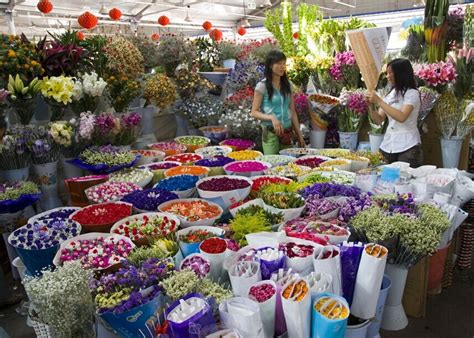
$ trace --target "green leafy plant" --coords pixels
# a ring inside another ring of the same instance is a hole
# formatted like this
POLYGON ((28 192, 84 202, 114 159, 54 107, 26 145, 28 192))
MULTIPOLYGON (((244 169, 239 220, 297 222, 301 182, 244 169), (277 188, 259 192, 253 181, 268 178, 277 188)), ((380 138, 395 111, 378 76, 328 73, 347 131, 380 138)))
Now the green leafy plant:
POLYGON ((424 28, 421 24, 419 25, 411 25, 408 29, 408 37, 406 46, 401 50, 402 56, 407 58, 412 61, 418 62, 422 62, 426 61, 427 57, 426 52, 426 46, 424 36, 424 28))
POLYGON ((273 225, 276 224, 283 222, 283 213, 275 213, 277 214, 272 213, 257 205, 251 205, 247 207, 242 209, 240 209, 237 213, 237 215, 253 215, 261 213, 264 215, 269 224, 273 225))
POLYGON ((220 61, 222 61, 230 59, 237 59, 238 56, 241 51, 242 50, 240 46, 235 43, 231 41, 222 41, 218 43, 217 44, 217 49, 219 53, 220 59, 220 61))
POLYGON ((229 223, 232 233, 233 231, 233 238, 241 245, 246 245, 247 243, 245 236, 251 233, 266 231, 271 231, 271 225, 268 221, 263 212, 258 212, 255 214, 244 214, 238 215, 229 223))

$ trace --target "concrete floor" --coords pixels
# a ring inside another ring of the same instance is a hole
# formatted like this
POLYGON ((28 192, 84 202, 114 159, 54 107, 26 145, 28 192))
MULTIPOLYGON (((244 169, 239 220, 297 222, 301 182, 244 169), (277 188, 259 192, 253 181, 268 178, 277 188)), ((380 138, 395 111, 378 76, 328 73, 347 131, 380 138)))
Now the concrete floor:
MULTIPOLYGON (((474 276, 465 274, 461 275, 457 272, 452 287, 444 289, 440 295, 432 296, 428 296, 427 309, 425 318, 417 319, 413 318, 409 318, 409 325, 406 329, 396 332, 381 331, 381 338, 400 338, 404 337, 411 338, 474 338, 474 276)), ((32 338, 36 337, 32 328, 26 326, 26 317, 18 315, 15 311, 19 305, 0 310, 0 326, 8 333, 11 338, 32 338)), ((0 330, 0 338, 4 337, 0 330)))

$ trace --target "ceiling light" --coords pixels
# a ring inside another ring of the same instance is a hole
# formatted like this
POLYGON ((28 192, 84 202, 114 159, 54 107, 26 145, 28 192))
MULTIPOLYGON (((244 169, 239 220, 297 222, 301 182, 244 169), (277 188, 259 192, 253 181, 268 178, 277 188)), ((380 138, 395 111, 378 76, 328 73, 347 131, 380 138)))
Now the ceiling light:
POLYGON ((248 19, 245 18, 245 20, 244 18, 241 22, 241 26, 246 27, 251 27, 251 25, 248 20, 248 19))
POLYGON ((104 15, 108 15, 109 11, 106 8, 104 4, 103 3, 99 11, 99 14, 104 15))
POLYGON ((189 11, 190 7, 188 4, 187 8, 188 8, 186 16, 184 20, 186 22, 191 22, 193 21, 191 17, 189 11))

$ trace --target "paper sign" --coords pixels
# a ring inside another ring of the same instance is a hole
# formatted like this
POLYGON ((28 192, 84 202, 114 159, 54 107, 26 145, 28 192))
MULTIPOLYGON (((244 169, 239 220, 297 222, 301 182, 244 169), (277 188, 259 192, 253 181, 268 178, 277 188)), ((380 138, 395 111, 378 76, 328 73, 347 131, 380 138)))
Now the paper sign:
POLYGON ((379 28, 372 28, 356 30, 351 30, 346 32, 348 38, 359 68, 368 90, 371 91, 375 90, 382 67, 390 35, 391 29, 390 27, 383 27, 379 28))

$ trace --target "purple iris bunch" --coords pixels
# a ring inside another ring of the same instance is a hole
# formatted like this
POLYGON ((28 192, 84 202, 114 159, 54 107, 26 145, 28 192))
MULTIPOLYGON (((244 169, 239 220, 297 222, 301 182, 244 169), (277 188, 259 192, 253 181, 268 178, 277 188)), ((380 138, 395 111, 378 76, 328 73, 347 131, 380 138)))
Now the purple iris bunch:
POLYGON ((359 197, 350 197, 345 200, 344 203, 341 203, 341 207, 339 213, 339 220, 344 222, 348 222, 358 213, 363 210, 364 210, 373 205, 373 203, 370 195, 366 193, 362 193, 359 197))
POLYGON ((416 204, 412 195, 413 194, 400 194, 396 193, 398 194, 393 198, 382 199, 377 201, 380 207, 382 207, 387 213, 392 214, 396 213, 400 214, 415 215, 416 211, 416 204))
POLYGON ((355 197, 359 197, 361 193, 360 189, 356 187, 343 185, 339 184, 325 183, 317 183, 303 189, 300 193, 305 199, 310 199, 314 198, 321 199, 319 198, 338 196, 355 197))
POLYGON ((109 274, 103 275, 98 279, 92 279, 90 282, 90 287, 94 292, 109 293, 115 292, 125 288, 137 289, 144 289, 157 284, 169 274, 173 270, 173 266, 168 259, 151 258, 139 264, 141 266, 134 266, 127 262, 117 271, 109 274))

